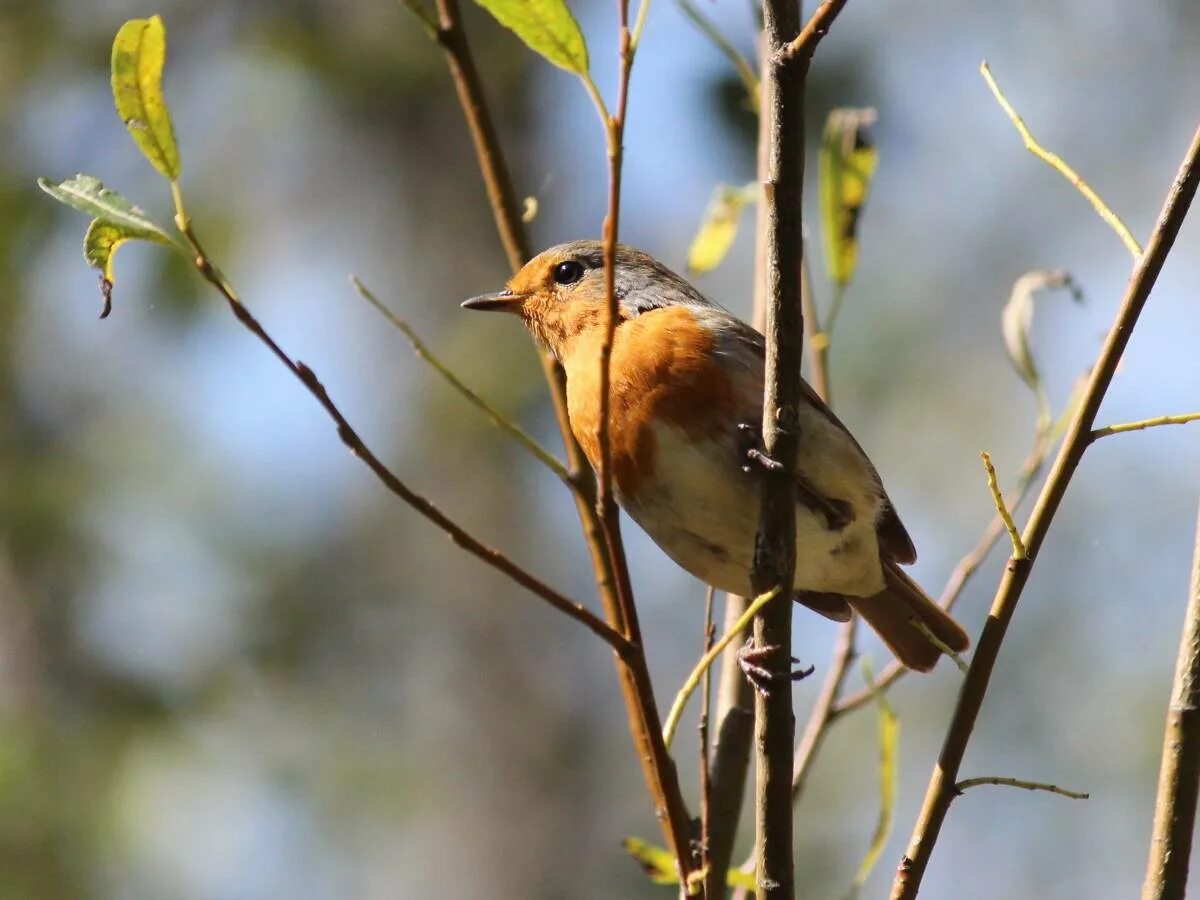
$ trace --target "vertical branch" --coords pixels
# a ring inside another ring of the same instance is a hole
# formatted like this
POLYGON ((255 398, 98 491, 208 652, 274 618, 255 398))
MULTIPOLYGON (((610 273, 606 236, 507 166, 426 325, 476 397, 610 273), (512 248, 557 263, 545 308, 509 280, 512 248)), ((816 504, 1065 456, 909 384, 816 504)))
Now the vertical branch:
POLYGON ((1184 900, 1200 783, 1200 516, 1198 516, 1189 598, 1180 643, 1165 731, 1157 797, 1147 871, 1141 900, 1184 900))
POLYGON ((791 789, 792 751, 795 730, 790 675, 792 592, 795 558, 795 462, 798 446, 798 405, 800 401, 800 367, 803 348, 799 274, 803 232, 801 208, 804 162, 804 87, 807 65, 791 65, 778 55, 800 28, 798 0, 763 0, 765 51, 769 59, 762 114, 769 119, 768 159, 762 199, 766 218, 765 264, 767 305, 766 324, 766 363, 762 432, 764 453, 782 464, 782 471, 764 473, 760 525, 751 580, 758 594, 779 586, 780 596, 763 608, 754 621, 754 643, 761 652, 770 654, 767 666, 775 676, 768 690, 755 697, 756 801, 756 883, 759 900, 794 897, 791 789))
MULTIPOLYGON (((678 862, 682 878, 686 879, 691 870, 689 843, 690 822, 680 789, 676 769, 663 743, 660 722, 641 639, 615 509, 611 502, 598 504, 607 514, 597 514, 597 483, 572 433, 567 415, 564 372, 550 356, 543 352, 541 358, 566 452, 572 490, 608 623, 628 640, 631 651, 614 656, 635 748, 664 837, 678 862)), ((529 247, 511 179, 461 21, 457 0, 437 0, 438 22, 435 38, 443 49, 472 139, 502 244, 512 269, 517 272, 529 258, 529 247)), ((614 193, 619 200, 620 134, 623 126, 631 53, 628 39, 627 4, 622 2, 622 71, 615 146, 617 150, 614 193)), ((616 237, 616 207, 610 211, 614 246, 616 237)), ((612 123, 607 123, 612 149, 612 123)))
POLYGON ((950 724, 905 856, 901 860, 892 887, 891 900, 911 900, 915 898, 947 813, 956 794, 955 783, 1007 629, 1041 547, 1072 478, 1090 441, 1095 417, 1129 339, 1190 206, 1200 179, 1200 132, 1198 128, 1167 197, 1145 251, 1136 264, 1118 312, 1090 376, 1080 403, 1022 537, 1028 556, 1021 560, 1010 559, 962 686, 950 724))
MULTIPOLYGON (((717 726, 712 765, 711 823, 709 833, 709 868, 706 879, 706 898, 724 897, 726 872, 730 866, 743 803, 753 727, 754 690, 740 670, 737 655, 744 641, 738 640, 725 651, 722 660, 716 712, 717 726)), ((766 303, 766 276, 764 262, 766 218, 765 205, 759 202, 756 207, 753 326, 761 332, 765 327, 766 303)), ((770 61, 760 41, 759 120, 757 147, 757 176, 760 183, 766 180, 769 127, 768 117, 760 112, 764 108, 763 93, 770 61)), ((724 631, 728 631, 747 609, 748 599, 730 594, 725 598, 724 631)))

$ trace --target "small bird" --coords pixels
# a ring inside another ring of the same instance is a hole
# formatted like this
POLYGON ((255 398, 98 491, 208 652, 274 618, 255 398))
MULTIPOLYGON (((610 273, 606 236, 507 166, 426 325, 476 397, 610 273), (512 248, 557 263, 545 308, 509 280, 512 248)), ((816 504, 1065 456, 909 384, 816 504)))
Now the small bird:
MULTIPOLYGON (((682 568, 715 588, 742 595, 752 595, 750 575, 760 516, 761 467, 773 464, 760 450, 766 342, 760 333, 699 293, 693 286, 646 253, 620 244, 615 253, 614 287, 619 306, 610 366, 609 442, 616 500, 629 516, 682 568)), ((798 425, 795 592, 798 601, 833 620, 845 621, 858 611, 906 666, 923 672, 932 668, 943 652, 929 636, 954 652, 969 646, 967 633, 897 566, 916 561, 914 547, 864 450, 816 393, 803 383, 798 425)), ((556 357, 566 371, 568 411, 572 432, 594 468, 599 466, 599 360, 607 308, 602 244, 585 240, 556 245, 533 258, 509 282, 505 290, 464 301, 465 309, 505 311, 519 315, 535 339, 556 357)))

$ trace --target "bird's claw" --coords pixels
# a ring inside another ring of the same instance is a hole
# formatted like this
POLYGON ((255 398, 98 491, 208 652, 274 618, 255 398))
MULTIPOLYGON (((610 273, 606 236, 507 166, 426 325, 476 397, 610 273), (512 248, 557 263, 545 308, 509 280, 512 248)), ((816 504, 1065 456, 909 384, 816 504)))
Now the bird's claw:
POLYGON ((770 456, 763 450, 761 438, 758 427, 750 423, 738 423, 737 428, 740 433, 744 459, 742 466, 743 472, 750 473, 757 468, 769 472, 780 472, 784 470, 783 464, 778 460, 770 456))
MULTIPOLYGON (((800 681, 815 672, 815 666, 811 666, 806 669, 797 669, 784 673, 771 671, 764 664, 770 657, 781 649, 778 645, 758 647, 751 638, 740 648, 737 654, 738 665, 749 682, 763 697, 768 695, 772 684, 784 678, 793 681, 800 681)), ((799 660, 794 657, 790 657, 792 663, 798 664, 799 660)))

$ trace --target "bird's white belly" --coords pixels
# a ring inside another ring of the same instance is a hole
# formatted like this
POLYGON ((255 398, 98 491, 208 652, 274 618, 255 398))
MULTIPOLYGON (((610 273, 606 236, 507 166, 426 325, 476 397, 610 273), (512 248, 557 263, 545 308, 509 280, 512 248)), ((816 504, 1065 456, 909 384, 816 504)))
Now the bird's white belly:
MULTIPOLYGON (((744 595, 752 594, 749 576, 759 521, 761 476, 741 470, 736 439, 693 442, 671 426, 654 427, 657 446, 655 477, 640 487, 635 498, 620 498, 627 513, 679 566, 716 588, 744 595)), ((840 530, 831 531, 824 516, 798 503, 795 589, 868 596, 882 589, 883 580, 875 531, 875 510, 856 510, 853 521, 840 530)))

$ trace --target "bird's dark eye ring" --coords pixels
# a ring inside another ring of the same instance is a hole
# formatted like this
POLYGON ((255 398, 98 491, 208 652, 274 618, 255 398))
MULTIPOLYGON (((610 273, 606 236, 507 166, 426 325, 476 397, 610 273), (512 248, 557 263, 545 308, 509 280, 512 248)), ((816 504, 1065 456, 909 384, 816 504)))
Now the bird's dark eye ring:
POLYGON ((569 260, 558 265, 554 270, 553 277, 556 283, 563 285, 569 285, 577 282, 584 276, 584 267, 577 261, 573 260, 569 260))

